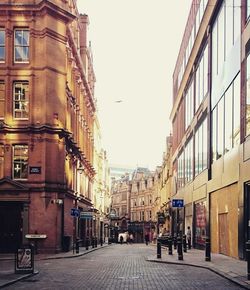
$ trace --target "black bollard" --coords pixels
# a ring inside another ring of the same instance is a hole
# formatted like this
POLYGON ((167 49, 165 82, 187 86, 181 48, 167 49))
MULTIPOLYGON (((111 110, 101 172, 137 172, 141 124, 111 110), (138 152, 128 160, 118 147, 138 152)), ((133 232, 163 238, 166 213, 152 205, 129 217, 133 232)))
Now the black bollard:
POLYGON ((183 235, 183 251, 186 252, 187 252, 187 246, 186 235, 183 235))
POLYGON ((103 240, 104 239, 100 238, 100 245, 103 246, 103 240))
POLYGON ((177 248, 178 256, 178 260, 183 260, 183 254, 182 245, 182 241, 180 236, 178 236, 177 239, 177 248))
POLYGON ((90 249, 89 248, 89 240, 90 239, 86 238, 86 250, 90 249))
POLYGON ((170 236, 168 240, 168 251, 169 249, 168 254, 171 255, 173 254, 172 247, 172 237, 170 236))
POLYGON ((94 248, 95 244, 93 236, 91 239, 92 248, 94 248))
POLYGON ((247 267, 247 279, 250 280, 250 241, 249 239, 246 243, 246 251, 247 267))
POLYGON ((177 237, 175 235, 173 239, 174 249, 177 249, 177 237))
POLYGON ((76 254, 79 254, 79 240, 77 238, 76 243, 76 254))
POLYGON ((157 239, 157 258, 161 258, 161 244, 157 239))
POLYGON ((205 261, 211 261, 211 246, 210 239, 207 237, 205 240, 205 261))
POLYGON ((97 237, 94 238, 95 242, 95 247, 97 247, 97 237))

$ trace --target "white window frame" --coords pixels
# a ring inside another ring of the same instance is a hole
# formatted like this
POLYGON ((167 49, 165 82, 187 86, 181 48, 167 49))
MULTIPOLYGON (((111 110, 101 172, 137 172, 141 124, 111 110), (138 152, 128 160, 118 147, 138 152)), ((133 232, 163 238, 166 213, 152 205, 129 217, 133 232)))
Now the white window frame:
POLYGON ((28 84, 28 88, 29 86, 29 82, 27 81, 14 81, 13 84, 13 118, 16 120, 27 120, 30 118, 28 117, 16 117, 16 112, 21 112, 21 115, 23 115, 23 112, 26 112, 24 109, 15 109, 15 106, 16 102, 19 102, 21 107, 24 103, 26 105, 27 109, 27 115, 29 115, 29 88, 27 93, 25 93, 25 98, 24 100, 20 99, 22 98, 22 93, 19 94, 19 99, 16 99, 16 90, 15 92, 16 86, 17 84, 26 85, 28 84))
POLYGON ((12 146, 12 157, 13 155, 12 162, 12 175, 14 180, 27 180, 28 178, 28 145, 26 144, 17 144, 12 146), (19 156, 15 155, 15 150, 20 149, 27 150, 27 155, 19 156), (21 177, 22 175, 21 170, 22 172, 22 167, 24 166, 26 165, 27 172, 25 176, 26 177, 21 177), (16 177, 15 176, 15 170, 18 171, 20 170, 20 178, 16 177), (17 158, 17 157, 19 157, 19 162, 17 158))
POLYGON ((21 44, 17 44, 16 41, 16 32, 18 31, 22 31, 22 33, 25 32, 29 32, 29 29, 26 29, 18 28, 14 30, 14 62, 17 63, 29 63, 30 55, 30 32, 28 35, 28 43, 27 45, 21 44), (22 49, 24 48, 28 48, 27 59, 23 59, 19 60, 19 58, 17 61, 16 56, 16 48, 19 47, 22 49))

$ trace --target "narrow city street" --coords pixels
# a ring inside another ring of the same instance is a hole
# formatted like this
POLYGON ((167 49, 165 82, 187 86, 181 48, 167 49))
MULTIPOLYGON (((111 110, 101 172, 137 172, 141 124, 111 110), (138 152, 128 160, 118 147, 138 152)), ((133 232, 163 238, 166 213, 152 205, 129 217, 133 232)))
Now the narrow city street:
POLYGON ((6 289, 78 289, 177 289, 211 289, 218 290, 223 289, 227 290, 232 289, 242 289, 241 287, 210 271, 200 268, 183 265, 178 265, 159 263, 153 263, 145 260, 156 253, 156 249, 153 245, 148 246, 141 244, 126 245, 115 244, 108 247, 103 248, 78 258, 43 260, 37 261, 35 267, 39 272, 39 274, 5 288, 6 289))

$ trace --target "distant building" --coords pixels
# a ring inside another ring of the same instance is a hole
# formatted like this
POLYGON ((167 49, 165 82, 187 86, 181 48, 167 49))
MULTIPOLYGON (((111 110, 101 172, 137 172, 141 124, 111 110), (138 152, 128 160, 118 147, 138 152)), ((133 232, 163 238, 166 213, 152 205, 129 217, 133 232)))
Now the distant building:
POLYGON ((129 175, 131 178, 131 176, 134 171, 134 169, 135 167, 123 165, 115 164, 110 164, 110 175, 111 179, 119 179, 125 176, 125 175, 129 175))

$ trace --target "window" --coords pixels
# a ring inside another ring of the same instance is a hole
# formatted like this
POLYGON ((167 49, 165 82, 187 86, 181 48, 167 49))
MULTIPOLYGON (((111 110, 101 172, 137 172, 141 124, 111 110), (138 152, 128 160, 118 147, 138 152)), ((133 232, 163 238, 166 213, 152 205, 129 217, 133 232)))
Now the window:
POLYGON ((14 145, 13 148, 13 178, 16 179, 27 179, 28 177, 28 146, 26 145, 14 145))
POLYGON ((192 180, 193 178, 193 140, 192 137, 186 146, 185 149, 185 181, 188 182, 192 180))
POLYGON ((238 74, 234 80, 227 89, 223 96, 216 105, 212 113, 212 140, 213 160, 219 159, 221 156, 229 151, 234 147, 240 143, 240 74, 238 74))
POLYGON ((207 119, 205 119, 196 131, 195 136, 195 175, 197 175, 207 168, 207 119))
POLYGON ((193 80, 192 80, 190 85, 188 89, 187 90, 185 98, 185 126, 186 130, 187 128, 190 124, 193 117, 194 103, 193 90, 194 92, 193 85, 193 80))
POLYGON ((247 0, 247 20, 249 18, 250 14, 250 0, 247 0))
POLYGON ((29 107, 29 86, 28 82, 15 82, 14 85, 14 95, 13 99, 14 105, 13 103, 14 113, 14 118, 21 119, 28 119, 29 107))
POLYGON ((177 174, 178 182, 178 188, 180 188, 184 186, 184 153, 182 150, 182 152, 178 158, 178 176, 177 174))
POLYGON ((25 30, 17 29, 15 31, 14 52, 14 56, 15 62, 28 62, 29 60, 29 30, 25 30))
POLYGON ((199 63, 197 67, 196 74, 196 101, 195 99, 196 104, 195 108, 197 110, 202 101, 206 96, 208 91, 208 47, 206 44, 206 49, 205 47, 204 51, 201 56, 199 63))
POLYGON ((0 179, 4 177, 4 145, 0 144, 0 179))
POLYGON ((0 82, 0 119, 3 119, 5 114, 5 83, 1 81, 0 82))
POLYGON ((246 66, 247 64, 246 73, 246 106, 246 135, 250 135, 250 54, 248 54, 247 59, 246 66))
POLYGON ((4 62, 5 60, 5 32, 4 30, 0 28, 0 62, 4 62))
POLYGON ((228 90, 226 91, 225 96, 225 116, 226 120, 225 125, 225 144, 224 151, 225 153, 231 150, 233 145, 233 122, 233 86, 230 86, 228 90))
POLYGON ((234 148, 235 146, 240 144, 240 103, 241 99, 240 92, 240 72, 235 79, 233 83, 233 144, 234 148))

